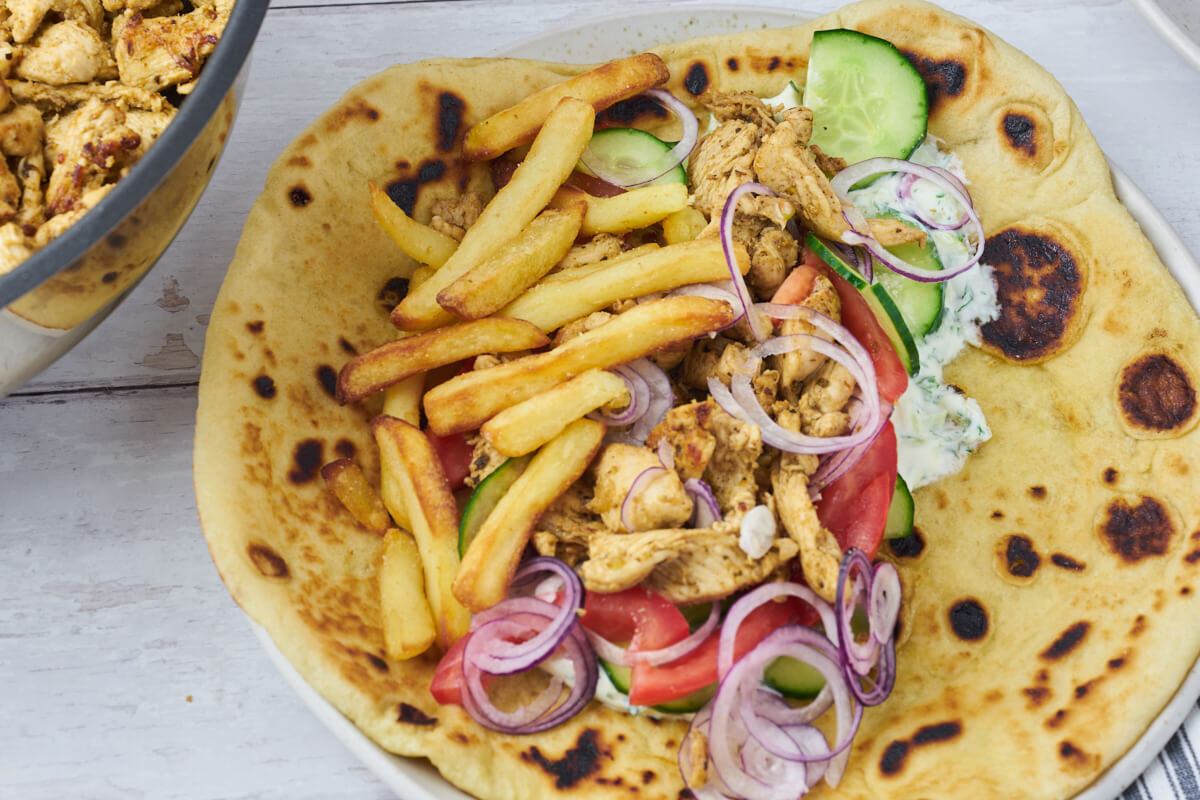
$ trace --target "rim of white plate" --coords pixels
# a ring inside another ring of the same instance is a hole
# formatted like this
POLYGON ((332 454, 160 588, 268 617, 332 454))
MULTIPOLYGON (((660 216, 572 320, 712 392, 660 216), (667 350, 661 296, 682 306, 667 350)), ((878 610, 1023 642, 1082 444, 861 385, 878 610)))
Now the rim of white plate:
MULTIPOLYGON (((680 38, 680 32, 689 37, 743 30, 760 25, 773 27, 804 22, 817 14, 757 5, 682 5, 675 7, 581 22, 566 28, 538 35, 506 47, 494 55, 582 62, 606 60, 653 47, 657 42, 680 38), (624 44, 632 27, 640 33, 636 47, 629 48, 624 44), (666 34, 657 39, 640 36, 650 27, 666 34)), ((395 794, 407 800, 475 800, 448 782, 427 760, 397 756, 378 746, 302 678, 260 625, 251 621, 251 627, 277 669, 319 721, 395 794)), ((1071 800, 1111 800, 1141 775, 1176 732, 1200 696, 1200 659, 1197 660, 1172 698, 1129 751, 1071 800)), ((1174 278, 1179 282, 1193 307, 1200 310, 1200 266, 1158 210, 1124 172, 1110 163, 1116 195, 1134 217, 1174 278)))
MULTIPOLYGON (((1200 10, 1195 11, 1197 31, 1190 32, 1170 13, 1165 9, 1163 4, 1154 0, 1131 0, 1132 5, 1138 9, 1156 31, 1175 51, 1195 68, 1200 71, 1200 10)), ((1185 0, 1176 0, 1181 5, 1185 0)))

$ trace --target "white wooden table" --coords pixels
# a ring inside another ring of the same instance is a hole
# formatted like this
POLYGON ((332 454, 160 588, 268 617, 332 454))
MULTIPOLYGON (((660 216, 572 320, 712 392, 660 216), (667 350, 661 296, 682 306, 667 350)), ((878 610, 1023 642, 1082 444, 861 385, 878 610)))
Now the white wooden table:
MULTIPOLYGON (((231 141, 205 196, 181 235, 130 299, 69 355, 0 406, 0 798, 385 798, 390 793, 313 718, 280 679, 212 567, 196 517, 190 471, 195 392, 208 313, 249 210, 270 163, 295 133, 360 79, 389 64, 438 55, 479 55, 557 27, 643 8, 699 5, 661 0, 602 3, 585 0, 278 0, 267 15, 254 56, 246 95, 231 141)), ((1200 247, 1200 76, 1163 43, 1125 0, 944 0, 951 8, 980 22, 1033 56, 1063 81, 1109 156, 1148 194, 1195 255, 1200 247)), ((832 9, 836 0, 797 0, 796 7, 818 12, 832 9)))

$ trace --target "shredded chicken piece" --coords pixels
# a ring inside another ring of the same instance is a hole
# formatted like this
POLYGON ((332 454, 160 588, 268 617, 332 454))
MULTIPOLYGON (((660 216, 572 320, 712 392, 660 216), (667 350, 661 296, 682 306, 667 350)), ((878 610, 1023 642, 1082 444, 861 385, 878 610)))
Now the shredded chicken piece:
POLYGON ((5 159, 0 158, 0 223, 6 223, 12 220, 17 216, 21 201, 22 189, 16 177, 9 169, 5 159))
POLYGON ((33 104, 45 112, 61 111, 95 98, 103 101, 119 103, 122 107, 144 109, 151 111, 162 111, 170 106, 162 96, 150 91, 116 82, 96 84, 53 86, 35 82, 14 81, 9 84, 13 97, 22 103, 33 104))
POLYGON ((31 255, 33 251, 20 227, 16 224, 10 222, 0 225, 0 275, 9 272, 31 255))
POLYGON ((430 226, 461 242, 466 232, 475 222, 483 209, 483 201, 476 192, 467 192, 457 197, 436 200, 432 206, 430 226))
POLYGON ((140 136, 125 124, 125 114, 118 106, 93 99, 66 115, 55 119, 47 126, 45 154, 47 162, 53 165, 46 194, 48 217, 72 210, 85 192, 97 188, 108 178, 117 174, 119 169, 132 163, 141 145, 140 136))
POLYGON ((540 554, 555 556, 574 566, 586 558, 590 541, 595 537, 609 532, 605 524, 589 513, 587 507, 591 497, 589 488, 585 481, 577 481, 565 493, 555 500, 539 520, 537 529, 532 536, 533 544, 540 554))
POLYGON ((739 525, 744 515, 757 504, 756 466, 763 449, 761 432, 758 426, 746 423, 730 415, 710 400, 712 404, 706 428, 716 439, 716 448, 702 477, 712 488, 726 524, 739 525))
POLYGON ((615 235, 602 233, 595 236, 589 241, 572 246, 562 260, 555 266, 554 271, 579 267, 597 263, 620 255, 624 249, 621 239, 615 235))
POLYGON ((148 18, 136 12, 126 11, 112 21, 114 52, 122 83, 146 89, 158 90, 168 86, 185 84, 196 77, 204 61, 216 46, 227 18, 214 7, 199 6, 187 14, 148 18))
POLYGON ((668 411, 663 421, 651 431, 646 441, 647 448, 656 449, 660 441, 667 440, 674 450, 674 468, 682 480, 699 479, 704 473, 715 449, 717 439, 705 428, 714 407, 712 403, 693 402, 685 405, 677 406, 668 411))
POLYGON ((17 75, 24 79, 54 85, 85 83, 98 79, 116 77, 116 63, 96 29, 75 20, 65 20, 44 28, 24 51, 23 56, 16 68, 17 75))
POLYGON ((476 432, 466 435, 466 442, 472 446, 473 450, 469 473, 464 482, 467 487, 474 488, 506 461, 507 457, 500 453, 482 436, 476 432))
POLYGON ((772 468, 770 478, 777 504, 778 515, 788 536, 798 544, 801 567, 806 581, 821 597, 831 602, 835 599, 836 584, 842 556, 841 548, 831 533, 820 525, 808 491, 808 477, 816 470, 817 457, 787 453, 783 453, 772 468))
POLYGON ((759 129, 757 125, 739 120, 732 120, 721 125, 700 140, 688 161, 688 180, 693 192, 692 206, 710 218, 719 217, 729 194, 741 184, 754 180, 753 164, 758 147, 759 129))
POLYGON ((599 515, 608 529, 619 532, 640 531, 684 525, 691 516, 694 502, 684 489, 682 482, 674 471, 664 469, 630 498, 630 490, 636 479, 647 469, 663 467, 656 453, 648 448, 617 443, 604 446, 592 468, 595 478, 594 496, 588 505, 588 510, 599 515), (622 514, 622 509, 628 500, 627 514, 622 514), (628 529, 623 518, 628 517, 628 529))
POLYGON ((793 202, 804 225, 824 238, 841 241, 841 236, 848 228, 840 202, 807 145, 812 129, 812 112, 804 106, 784 111, 782 120, 771 135, 765 137, 752 165, 760 181, 793 202))
POLYGON ((847 163, 843 158, 831 156, 824 153, 818 145, 812 144, 810 149, 818 166, 827 176, 832 177, 847 167, 847 163))
POLYGON ((37 110, 25 105, 18 105, 0 115, 0 151, 6 156, 28 156, 42 149, 45 132, 43 121, 37 110))
MULTIPOLYGON (((802 382, 826 361, 826 357, 812 349, 801 349, 773 357, 780 372, 783 394, 790 399, 798 399, 802 382)), ((836 321, 840 320, 841 303, 835 287, 825 275, 816 275, 811 292, 800 304, 836 321)), ((811 323, 798 319, 786 319, 780 322, 780 335, 817 334, 811 323)), ((820 333, 820 337, 828 339, 827 335, 820 333)))
POLYGON ((915 242, 924 247, 927 237, 926 232, 904 224, 898 220, 873 218, 868 220, 872 235, 884 246, 894 246, 907 243, 915 242))
POLYGON ((626 534, 604 534, 594 537, 589 544, 589 558, 576 568, 589 591, 616 592, 641 583, 675 604, 690 604, 722 598, 740 589, 760 583, 798 552, 798 545, 789 539, 778 539, 761 559, 750 558, 739 546, 737 532, 709 529, 663 529, 626 534))
POLYGON ((720 123, 737 120, 751 123, 767 134, 775 128, 775 122, 773 112, 760 98, 750 91, 739 92, 710 93, 700 100, 712 113, 715 119, 720 123))
POLYGON ((572 321, 561 327, 556 334, 553 344, 557 347, 575 337, 597 328, 611 320, 614 315, 604 311, 598 311, 572 321))

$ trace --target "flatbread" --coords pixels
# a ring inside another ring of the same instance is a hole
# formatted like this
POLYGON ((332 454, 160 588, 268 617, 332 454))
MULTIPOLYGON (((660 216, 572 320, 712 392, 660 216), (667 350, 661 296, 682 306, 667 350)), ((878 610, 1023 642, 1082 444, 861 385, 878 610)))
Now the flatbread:
MULTIPOLYGON (((707 38, 662 48, 677 96, 694 98, 709 88, 774 94, 790 74, 804 74, 812 30, 848 26, 891 40, 925 75, 933 104, 929 128, 962 158, 989 240, 985 258, 1001 278, 1002 318, 984 329, 985 350, 970 349, 947 369, 947 378, 980 401, 995 434, 961 473, 916 492, 917 537, 880 551, 898 564, 904 585, 896 689, 886 704, 866 711, 846 776, 836 793, 821 785, 810 796, 853 798, 1062 798, 1077 794, 1127 751, 1173 695, 1200 651, 1196 596, 1200 589, 1200 439, 1196 393, 1200 371, 1200 320, 1114 193, 1104 157, 1062 87, 1030 59, 967 20, 912 0, 869 0, 795 28, 707 38)), ((398 663, 384 657, 374 571, 381 540, 360 528, 321 484, 317 468, 337 456, 355 457, 373 478, 379 469, 368 425, 378 405, 339 406, 333 398, 335 372, 351 356, 395 338, 387 318, 397 283, 415 267, 375 224, 367 205, 366 182, 373 179, 424 220, 435 197, 491 186, 485 167, 463 165, 457 154, 466 126, 585 67, 519 61, 438 59, 389 69, 354 88, 281 154, 250 217, 211 318, 201 379, 194 459, 198 508, 214 560, 231 593, 311 685, 373 739, 392 752, 429 758, 454 785, 487 800, 593 797, 679 798, 682 788, 675 757, 686 723, 625 715, 595 703, 559 729, 524 738, 483 731, 457 707, 439 707, 427 692, 436 656, 398 663)))

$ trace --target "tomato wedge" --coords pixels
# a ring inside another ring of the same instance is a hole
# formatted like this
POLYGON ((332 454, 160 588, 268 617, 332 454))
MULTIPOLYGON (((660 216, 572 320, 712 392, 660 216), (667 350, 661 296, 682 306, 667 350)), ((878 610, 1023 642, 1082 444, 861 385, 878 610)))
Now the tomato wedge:
POLYGON ((440 461, 452 492, 463 488, 466 477, 470 474, 471 465, 473 457, 473 448, 466 440, 464 434, 453 434, 446 436, 439 436, 431 431, 425 430, 427 435, 440 461))
POLYGON ((462 700, 463 668, 463 653, 469 636, 463 636, 457 640, 443 656, 436 669, 431 683, 430 690, 435 700, 440 704, 461 704, 462 700))
POLYGON ((855 465, 822 491, 820 500, 816 504, 817 515, 822 525, 834 534, 843 551, 852 546, 860 549, 870 558, 874 558, 884 534, 889 507, 895 490, 897 471, 897 440, 893 424, 889 420, 879 435, 855 465))

